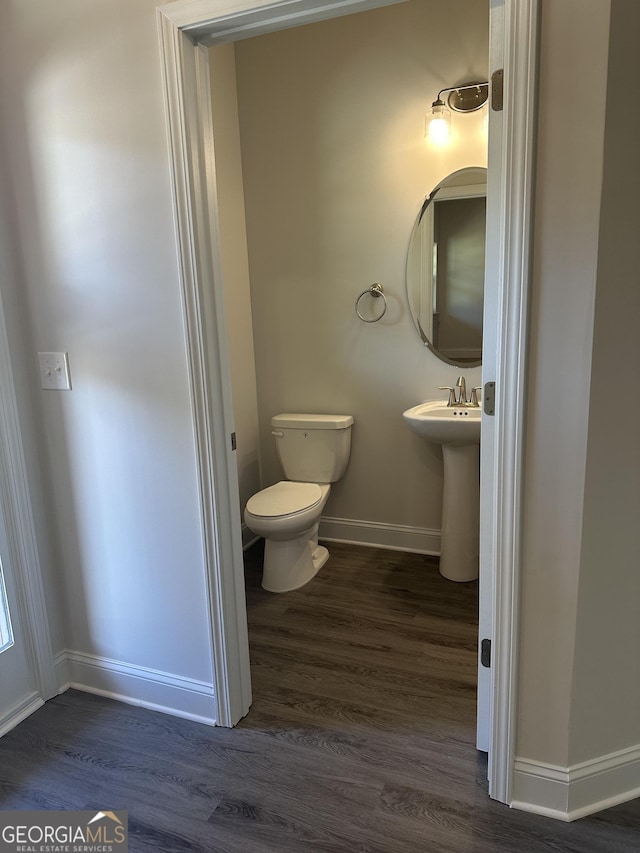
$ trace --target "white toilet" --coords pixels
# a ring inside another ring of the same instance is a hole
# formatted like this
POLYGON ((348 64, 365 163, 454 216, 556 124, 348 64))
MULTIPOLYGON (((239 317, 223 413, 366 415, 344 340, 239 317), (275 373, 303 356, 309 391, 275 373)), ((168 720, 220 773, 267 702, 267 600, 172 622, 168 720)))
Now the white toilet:
POLYGON ((352 415, 281 414, 273 417, 271 423, 280 462, 287 480, 268 487, 251 497, 247 503, 244 515, 247 526, 255 533, 265 538, 265 548, 262 587, 271 592, 285 592, 301 587, 313 578, 329 557, 326 547, 318 545, 318 529, 321 514, 330 493, 330 483, 342 478, 350 456, 352 415))

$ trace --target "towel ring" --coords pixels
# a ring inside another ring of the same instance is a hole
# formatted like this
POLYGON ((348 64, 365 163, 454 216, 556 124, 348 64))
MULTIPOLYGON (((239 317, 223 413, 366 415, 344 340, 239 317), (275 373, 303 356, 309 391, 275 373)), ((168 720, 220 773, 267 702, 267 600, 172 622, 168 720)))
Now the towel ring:
POLYGON ((378 321, 385 315, 387 308, 387 300, 383 292, 382 286, 376 283, 374 283, 360 294, 356 300, 355 305, 355 310, 358 317, 365 323, 373 323, 378 321), (365 294, 369 294, 375 298, 382 297, 383 303, 383 309, 379 316, 372 319, 367 319, 361 314, 358 306, 360 301, 365 294))

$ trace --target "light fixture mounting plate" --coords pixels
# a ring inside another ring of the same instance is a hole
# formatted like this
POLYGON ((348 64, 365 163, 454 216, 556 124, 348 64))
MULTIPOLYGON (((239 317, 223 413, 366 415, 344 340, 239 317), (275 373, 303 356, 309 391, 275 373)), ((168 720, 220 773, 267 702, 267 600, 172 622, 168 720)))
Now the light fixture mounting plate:
POLYGON ((466 113, 478 110, 485 104, 488 98, 488 82, 472 82, 463 84, 458 87, 452 88, 447 98, 447 102, 450 108, 456 112, 466 113))

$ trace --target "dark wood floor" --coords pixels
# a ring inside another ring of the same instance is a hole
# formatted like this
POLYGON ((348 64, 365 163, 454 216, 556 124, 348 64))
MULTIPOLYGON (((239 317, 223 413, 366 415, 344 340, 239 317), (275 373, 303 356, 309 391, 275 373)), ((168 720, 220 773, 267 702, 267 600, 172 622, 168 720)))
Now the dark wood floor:
POLYGON ((330 561, 305 589, 282 595, 272 595, 260 589, 260 555, 257 549, 246 558, 254 703, 248 716, 235 730, 215 729, 71 690, 52 701, 0 741, 0 809, 63 808, 128 809, 132 851, 232 853, 447 853, 544 853, 637 853, 640 849, 640 800, 569 825, 515 811, 489 800, 486 794, 486 760, 474 748, 477 585, 456 585, 439 577, 436 561, 414 555, 333 544, 330 561))

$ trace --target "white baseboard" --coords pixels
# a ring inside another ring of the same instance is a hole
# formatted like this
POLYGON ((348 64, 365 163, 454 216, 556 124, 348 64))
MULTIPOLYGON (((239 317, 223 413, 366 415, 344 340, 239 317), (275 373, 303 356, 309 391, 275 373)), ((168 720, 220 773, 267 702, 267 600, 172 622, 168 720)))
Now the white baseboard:
POLYGON ((13 707, 0 718, 0 738, 37 710, 44 705, 44 701, 40 695, 36 692, 32 692, 13 707))
POLYGON ((95 655, 67 650, 56 656, 56 666, 61 692, 70 687, 83 691, 100 695, 130 704, 211 725, 216 725, 215 714, 214 689, 212 684, 95 655))
POLYGON ((640 745, 638 745, 565 768, 520 758, 515 760, 513 808, 544 815, 565 821, 572 821, 640 796, 640 745))
POLYGON ((440 554, 440 531, 408 526, 339 518, 323 517, 320 523, 319 538, 325 541, 346 543, 404 551, 436 556, 440 554))
POLYGON ((67 651, 64 649, 56 653, 54 659, 54 665, 57 678, 58 688, 58 693, 63 693, 70 687, 70 681, 69 668, 67 658, 67 651))

